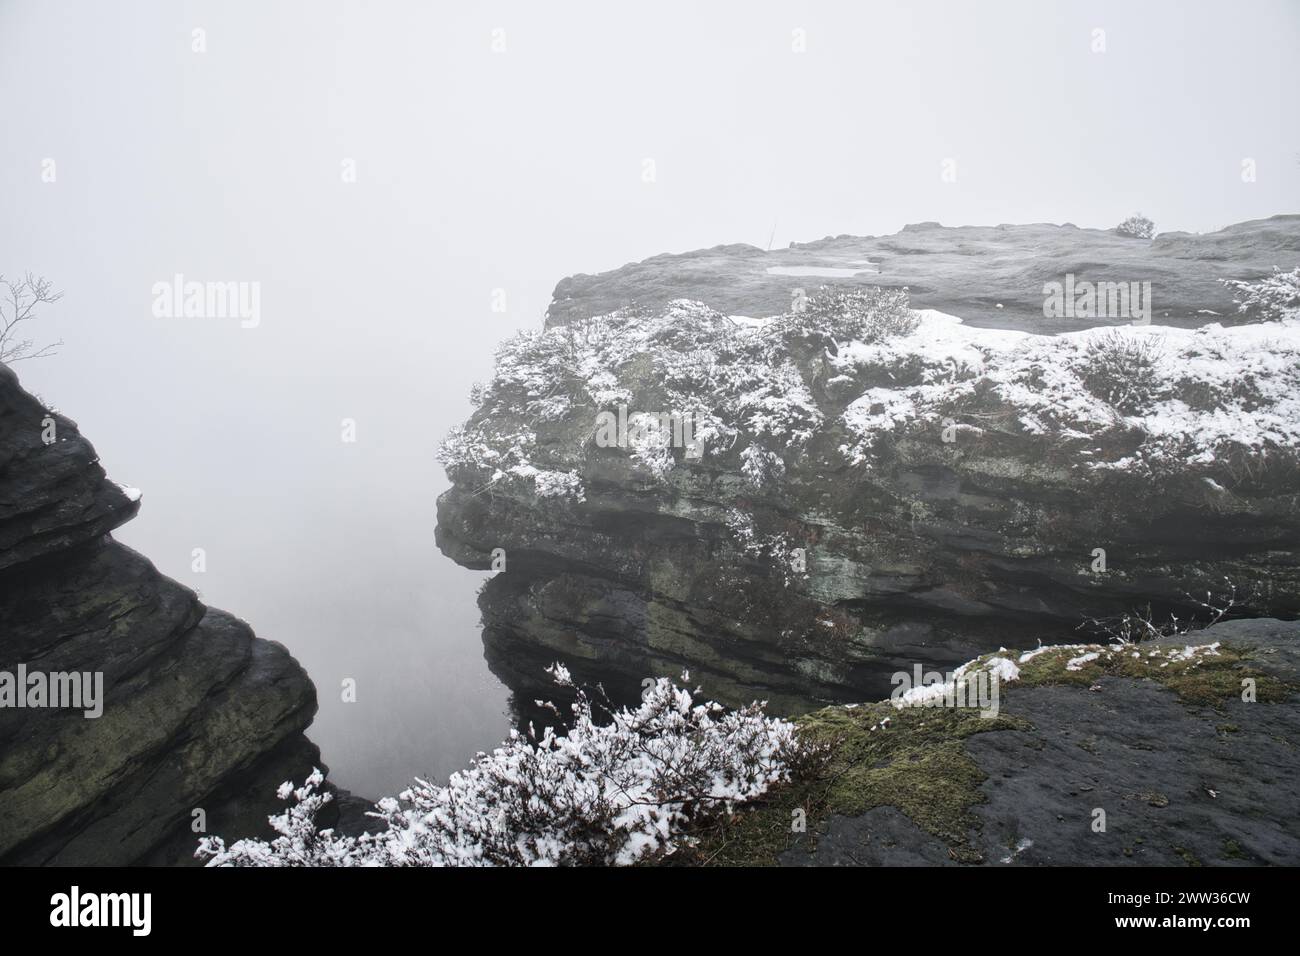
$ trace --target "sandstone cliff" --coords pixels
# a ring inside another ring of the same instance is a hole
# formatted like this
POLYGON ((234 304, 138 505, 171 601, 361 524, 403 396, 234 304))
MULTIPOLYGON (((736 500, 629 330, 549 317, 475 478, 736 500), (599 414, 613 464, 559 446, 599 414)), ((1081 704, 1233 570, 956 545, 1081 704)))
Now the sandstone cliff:
POLYGON ((887 239, 833 239, 771 254, 740 246, 656 258, 599 276, 578 276, 559 283, 547 326, 502 345, 494 379, 475 393, 476 411, 442 448, 452 487, 439 502, 438 541, 445 554, 468 566, 490 568, 495 552, 506 564, 481 593, 488 660, 524 703, 542 689, 531 676, 557 656, 585 675, 635 689, 642 678, 688 668, 709 694, 732 703, 767 697, 777 711, 802 713, 820 701, 871 699, 889 691, 888 674, 914 665, 951 666, 995 647, 1076 640, 1079 624, 1149 606, 1154 620, 1206 612, 1190 596, 1238 588, 1239 614, 1300 614, 1300 404, 1300 345, 1296 325, 1239 317, 1217 278, 1252 279, 1296 264, 1300 216, 1240 224, 1208 236, 1163 236, 1151 243, 1073 227, 912 228, 887 239), (1154 325, 1111 330, 1119 321, 1046 322, 1041 285, 1069 271, 1092 280, 1156 279, 1154 325), (600 415, 621 409, 632 415, 688 417, 703 453, 651 423, 612 442, 600 440, 600 415), (853 277, 795 276, 769 270, 836 269, 855 262, 869 270, 853 277), (873 285, 911 285, 911 306, 934 306, 908 322, 903 292, 863 292, 873 285), (789 310, 795 284, 814 294, 809 312, 789 310), (846 303, 865 317, 854 327, 846 303))
POLYGON ((110 538, 110 532, 137 514, 140 495, 108 481, 93 448, 70 419, 49 411, 22 389, 13 371, 0 365, 0 671, 103 673, 103 715, 91 719, 76 709, 0 707, 0 864, 109 864, 194 862, 193 810, 203 809, 209 833, 263 834, 278 783, 288 778, 302 779, 319 760, 319 751, 303 734, 317 709, 314 686, 284 646, 256 638, 245 623, 222 611, 205 607, 191 590, 161 575, 147 559, 110 538))

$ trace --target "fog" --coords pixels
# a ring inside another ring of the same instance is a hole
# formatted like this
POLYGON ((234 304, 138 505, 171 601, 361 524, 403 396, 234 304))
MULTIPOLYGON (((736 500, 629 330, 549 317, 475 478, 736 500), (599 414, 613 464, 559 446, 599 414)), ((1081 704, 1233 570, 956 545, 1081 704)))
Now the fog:
POLYGON ((1165 230, 1202 231, 1295 209, 1299 190, 1300 5, 1164 3, 570 3, 0 2, 0 223, 0 273, 42 273, 66 293, 41 319, 40 339, 65 341, 57 356, 16 366, 24 384, 80 423, 114 479, 143 489, 143 510, 117 537, 296 655, 317 683, 322 707, 312 732, 337 783, 373 797, 399 789, 413 773, 442 778, 507 731, 506 692, 484 665, 474 595, 484 575, 457 568, 434 548, 435 498, 447 485, 433 454, 449 428, 469 415, 469 385, 490 376, 495 343, 540 322, 556 280, 657 254, 731 242, 782 245, 838 233, 883 234, 923 219, 949 224, 1050 221, 1108 228, 1139 209, 1165 230), (174 278, 259 283, 260 320, 250 328, 237 317, 158 318, 153 286, 174 278), (346 677, 357 681, 357 702, 340 700, 346 677), (956 183, 940 178, 946 159, 956 160, 956 183), (193 571, 193 549, 203 548, 207 570, 193 571), (1255 160, 1255 182, 1240 177, 1245 158, 1255 160))

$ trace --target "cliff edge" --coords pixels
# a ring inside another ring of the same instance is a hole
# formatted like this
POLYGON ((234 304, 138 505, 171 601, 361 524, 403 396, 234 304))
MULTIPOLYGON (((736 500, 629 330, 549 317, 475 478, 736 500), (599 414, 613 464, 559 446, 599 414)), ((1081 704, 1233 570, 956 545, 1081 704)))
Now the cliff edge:
POLYGON ((303 735, 316 711, 316 689, 284 646, 256 638, 245 622, 201 603, 193 591, 160 574, 146 558, 112 539, 109 533, 137 514, 141 496, 108 480, 92 446, 69 420, 24 391, 12 369, 0 365, 0 675, 10 675, 0 712, 0 864, 36 865, 190 863, 200 830, 253 836, 267 833, 266 815, 278 811, 274 791, 283 779, 301 779, 321 762, 318 749, 303 735), (83 689, 96 698, 97 716, 87 716, 87 700, 69 707, 70 693, 83 689))

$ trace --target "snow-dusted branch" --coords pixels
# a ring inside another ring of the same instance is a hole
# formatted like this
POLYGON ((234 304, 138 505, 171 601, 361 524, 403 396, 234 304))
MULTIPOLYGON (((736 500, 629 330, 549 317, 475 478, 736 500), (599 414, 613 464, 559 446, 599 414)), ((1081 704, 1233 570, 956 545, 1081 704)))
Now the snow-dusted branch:
POLYGON ((1234 292, 1234 300, 1240 313, 1252 314, 1266 320, 1280 320, 1300 314, 1300 266, 1286 273, 1275 267, 1273 273, 1256 281, 1238 280, 1220 280, 1222 284, 1234 292))

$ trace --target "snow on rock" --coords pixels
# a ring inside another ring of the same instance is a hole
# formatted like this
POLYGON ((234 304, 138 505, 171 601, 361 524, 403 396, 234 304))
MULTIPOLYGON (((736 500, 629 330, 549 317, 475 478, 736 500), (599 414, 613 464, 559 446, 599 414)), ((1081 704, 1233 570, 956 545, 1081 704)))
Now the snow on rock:
POLYGON ((1090 467, 1122 469, 1191 460, 1210 464, 1226 445, 1255 451, 1300 447, 1300 320, 1293 316, 1277 321, 1228 328, 1215 324, 1196 329, 1150 326, 1095 328, 1055 336, 968 327, 957 317, 924 309, 918 329, 910 335, 871 344, 853 343, 841 349, 834 365, 843 374, 865 367, 889 368, 914 363, 921 367, 920 382, 906 386, 870 388, 846 408, 842 421, 857 441, 843 447, 847 458, 861 464, 878 437, 917 422, 937 422, 952 412, 960 399, 988 387, 1007 404, 1026 432, 1089 441, 1115 429, 1138 429, 1146 436, 1138 455, 1112 462, 1094 461, 1090 467), (1149 406, 1130 414, 1090 391, 1086 381, 1097 351, 1116 341, 1148 346, 1155 357, 1149 406))
MULTIPOLYGON (((1265 455, 1300 448, 1300 316, 1234 327, 1118 326, 1051 335, 970 327, 954 316, 931 310, 907 311, 906 293, 867 290, 813 292, 808 311, 761 319, 721 314, 696 301, 674 300, 661 310, 626 309, 563 326, 521 333, 499 347, 493 382, 475 390, 477 410, 467 425, 451 432, 439 451, 448 472, 487 488, 525 487, 540 496, 582 500, 597 415, 625 405, 631 414, 690 416, 700 448, 746 456, 745 475, 757 488, 780 475, 814 437, 828 431, 845 436, 837 443, 842 457, 853 465, 870 465, 880 440, 939 425, 978 430, 989 420, 1008 421, 1025 434, 1059 442, 1080 469, 1141 471, 1189 463, 1211 466, 1226 450, 1265 455), (1122 452, 1106 453, 1119 435, 1122 452), (829 404, 825 394, 843 397, 840 405, 829 404)), ((631 441, 624 450, 654 483, 668 483, 686 458, 680 449, 631 441)))
POLYGON ((991 680, 1004 683, 1019 680, 1020 670, 1015 661, 998 655, 967 662, 953 671, 951 680, 913 686, 890 701, 896 708, 926 706, 943 700, 961 697, 955 693, 960 683, 972 684, 981 673, 987 675, 991 680))
POLYGON ((1092 645, 1076 644, 1068 645, 1044 645, 1022 653, 1018 658, 1019 664, 1025 664, 1044 653, 1055 651, 1068 650, 1076 650, 1092 645))
POLYGON ((1215 642, 1207 645, 1187 645, 1180 651, 1176 651, 1169 655, 1170 661, 1185 661, 1204 656, 1217 656, 1219 652, 1220 642, 1215 642))
MULTIPOLYGON (((749 458, 767 465, 750 473, 756 479, 776 466, 772 455, 797 450, 823 426, 823 416, 800 371, 784 349, 779 321, 726 316, 695 302, 677 300, 660 314, 644 314, 633 308, 566 326, 521 333, 499 347, 493 381, 475 390, 476 413, 465 426, 455 428, 440 446, 439 457, 450 474, 477 481, 480 487, 532 486, 539 495, 562 495, 581 500, 585 486, 581 475, 566 465, 588 452, 599 415, 628 405, 649 382, 657 393, 650 407, 627 407, 629 417, 671 414, 690 418, 695 441, 703 448, 754 449, 749 458), (564 442, 547 441, 540 433, 545 429, 562 432, 564 442)), ((664 481, 684 457, 684 450, 641 439, 628 440, 626 451, 656 481, 664 481)))
POLYGON ((777 275, 793 277, 816 277, 829 278, 836 277, 845 278, 878 271, 872 268, 820 267, 816 266, 774 266, 766 268, 765 272, 770 275, 777 275))
POLYGON ((1098 659, 1101 655, 1101 651, 1093 651, 1071 658, 1066 664, 1066 670, 1073 671, 1078 671, 1087 663, 1098 659))
POLYGON ((140 489, 128 486, 119 482, 113 482, 120 489, 130 502, 135 502, 141 500, 142 494, 140 489))
MULTIPOLYGON (((1084 652, 1069 657, 1064 666, 1066 671, 1075 672, 1082 670, 1084 666, 1103 657, 1109 659, 1120 648, 1093 644, 1063 644, 1059 645, 1046 645, 1021 653, 1015 661, 999 653, 966 662, 953 671, 951 680, 912 687, 891 700, 895 708, 923 706, 954 696, 954 690, 959 681, 973 682, 981 672, 1001 683, 1010 683, 1021 679, 1021 666, 1046 653, 1061 653, 1084 652)), ((1180 650, 1164 650, 1158 646, 1151 649, 1147 657, 1161 662, 1159 666, 1195 660, 1201 657, 1219 655, 1220 641, 1199 645, 1187 645, 1180 650)), ((1140 653, 1134 650, 1130 656, 1141 657, 1140 653)))

